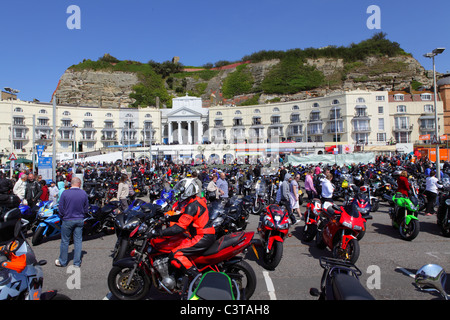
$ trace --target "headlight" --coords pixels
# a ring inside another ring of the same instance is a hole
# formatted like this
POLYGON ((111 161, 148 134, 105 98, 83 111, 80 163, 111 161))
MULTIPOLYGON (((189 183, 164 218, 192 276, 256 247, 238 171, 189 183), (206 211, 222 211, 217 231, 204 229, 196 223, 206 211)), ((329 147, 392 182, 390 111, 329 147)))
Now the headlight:
POLYGON ((450 198, 446 200, 445 201, 446 205, 449 205, 450 207, 450 198))
POLYGON ((274 219, 276 222, 280 222, 282 218, 281 216, 277 215, 276 216, 275 214, 274 219))
POLYGON ((353 229, 359 231, 363 230, 362 229, 362 227, 357 225, 353 226, 353 229))
POLYGON ((348 222, 343 222, 342 225, 350 229, 352 229, 352 224, 348 222))
POLYGON ((136 228, 139 224, 139 221, 135 221, 128 223, 122 228, 125 230, 132 230, 136 228))

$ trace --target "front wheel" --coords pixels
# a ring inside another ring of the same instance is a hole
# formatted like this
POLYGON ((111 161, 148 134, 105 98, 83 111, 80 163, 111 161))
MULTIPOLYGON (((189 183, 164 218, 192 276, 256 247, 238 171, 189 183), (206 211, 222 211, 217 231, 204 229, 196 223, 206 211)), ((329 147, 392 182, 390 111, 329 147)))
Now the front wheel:
POLYGON ((146 296, 149 291, 151 283, 147 276, 144 273, 142 269, 137 269, 133 276, 133 278, 129 285, 127 285, 128 280, 132 270, 132 268, 113 267, 109 273, 107 281, 109 289, 113 296, 120 300, 142 300, 146 296))
POLYGON ((282 258, 283 252, 283 243, 278 241, 274 241, 271 250, 268 252, 265 250, 263 254, 263 261, 265 265, 267 270, 273 270, 277 267, 280 262, 282 258))
POLYGON ((42 242, 44 235, 45 228, 42 226, 38 226, 40 227, 37 227, 34 233, 32 238, 32 242, 33 246, 39 245, 42 242))
POLYGON ((405 240, 410 241, 414 239, 418 236, 420 229, 420 225, 419 220, 415 219, 411 219, 409 223, 410 224, 406 224, 406 218, 405 220, 404 218, 399 227, 399 232, 401 237, 405 240))
POLYGON ((333 257, 347 261, 353 264, 355 264, 359 257, 360 253, 360 247, 359 243, 357 239, 351 239, 348 243, 346 249, 342 249, 342 245, 341 242, 340 242, 334 246, 333 251, 333 257))
POLYGON ((317 224, 311 223, 313 224, 305 224, 302 235, 302 240, 305 242, 309 242, 313 240, 317 233, 317 224))
POLYGON ((224 271, 231 279, 235 280, 239 287, 241 297, 245 297, 245 300, 249 300, 254 293, 255 292, 257 280, 256 275, 253 269, 247 262, 242 260, 237 263, 227 266, 224 271))

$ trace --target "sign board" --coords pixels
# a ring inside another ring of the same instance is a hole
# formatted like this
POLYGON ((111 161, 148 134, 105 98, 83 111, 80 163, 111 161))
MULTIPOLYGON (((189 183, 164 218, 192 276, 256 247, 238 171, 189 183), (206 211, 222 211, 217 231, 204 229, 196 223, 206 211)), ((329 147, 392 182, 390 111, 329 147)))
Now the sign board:
POLYGON ((440 138, 441 141, 447 141, 448 140, 448 136, 446 135, 441 135, 440 138))
POLYGON ((11 161, 13 161, 17 160, 17 156, 13 153, 11 153, 8 159, 11 161))
POLYGON ((431 140, 431 138, 430 134, 425 134, 427 135, 419 135, 419 140, 431 140))
POLYGON ((438 140, 437 139, 436 135, 434 135, 432 139, 431 144, 439 144, 438 140))
POLYGON ((40 158, 41 157, 43 152, 45 149, 45 145, 36 145, 37 156, 40 158))
POLYGON ((39 157, 38 162, 38 174, 41 175, 43 180, 47 181, 48 184, 52 179, 53 175, 52 161, 52 157, 39 157))

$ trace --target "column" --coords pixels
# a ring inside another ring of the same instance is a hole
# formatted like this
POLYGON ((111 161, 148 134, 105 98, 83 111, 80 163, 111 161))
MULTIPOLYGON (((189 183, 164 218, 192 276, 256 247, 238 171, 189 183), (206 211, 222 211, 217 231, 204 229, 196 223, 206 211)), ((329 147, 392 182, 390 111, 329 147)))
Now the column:
POLYGON ((188 126, 188 143, 191 144, 192 144, 192 125, 193 125, 192 121, 189 121, 187 122, 188 126))
POLYGON ((202 144, 203 129, 203 125, 201 121, 197 121, 198 131, 198 143, 201 144, 202 144))
POLYGON ((172 134, 173 130, 173 126, 171 121, 169 121, 168 124, 168 142, 169 144, 173 143, 173 136, 172 134))
POLYGON ((178 143, 181 144, 182 144, 182 138, 181 125, 181 121, 177 121, 178 125, 178 143))

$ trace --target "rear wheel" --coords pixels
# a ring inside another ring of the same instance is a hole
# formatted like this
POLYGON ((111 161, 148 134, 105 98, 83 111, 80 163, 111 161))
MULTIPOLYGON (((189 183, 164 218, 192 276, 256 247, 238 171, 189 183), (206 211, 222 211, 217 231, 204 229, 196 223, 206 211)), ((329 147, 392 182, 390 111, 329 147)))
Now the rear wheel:
POLYGON ((239 287, 240 293, 242 299, 249 300, 254 293, 255 292, 257 280, 256 275, 253 269, 247 262, 242 260, 237 263, 227 266, 224 271, 227 275, 237 283, 239 287))

